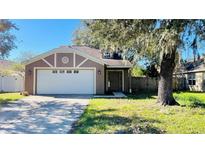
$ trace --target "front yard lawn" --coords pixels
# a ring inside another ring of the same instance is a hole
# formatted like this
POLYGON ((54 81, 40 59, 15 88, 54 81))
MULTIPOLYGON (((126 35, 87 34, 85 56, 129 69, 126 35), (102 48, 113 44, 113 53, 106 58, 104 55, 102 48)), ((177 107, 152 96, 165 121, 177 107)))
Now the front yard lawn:
POLYGON ((0 104, 3 103, 12 102, 10 101, 15 101, 24 97, 26 97, 19 94, 21 93, 0 93, 0 104))
POLYGON ((125 99, 92 99, 88 107, 85 112, 80 119, 74 126, 74 133, 141 133, 175 133, 180 134, 205 133, 205 93, 200 93, 182 92, 180 93, 175 93, 174 96, 181 105, 182 106, 168 106, 164 107, 156 103, 156 95, 143 93, 135 96, 130 96, 125 99))

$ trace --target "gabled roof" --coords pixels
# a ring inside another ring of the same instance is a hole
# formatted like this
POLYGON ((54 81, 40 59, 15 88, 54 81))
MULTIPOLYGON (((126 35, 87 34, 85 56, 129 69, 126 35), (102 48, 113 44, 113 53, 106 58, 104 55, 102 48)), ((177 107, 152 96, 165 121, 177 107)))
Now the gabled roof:
POLYGON ((199 59, 195 61, 191 61, 187 62, 184 64, 183 64, 179 67, 177 72, 175 73, 179 73, 179 72, 187 74, 186 73, 198 72, 205 71, 205 63, 204 58, 200 58, 202 59, 199 59))
POLYGON ((85 46, 78 46, 72 45, 74 46, 70 46, 71 48, 87 53, 89 55, 99 59, 102 59, 102 54, 101 50, 93 48, 92 48, 85 46))
POLYGON ((122 68, 128 68, 132 67, 132 64, 127 60, 112 59, 103 59, 103 60, 107 65, 108 68, 119 68, 117 67, 122 68))
POLYGON ((61 46, 57 48, 56 48, 44 53, 37 56, 29 60, 24 62, 27 65, 34 62, 46 57, 55 53, 76 53, 82 56, 89 58, 89 59, 94 61, 100 64, 104 64, 104 61, 103 63, 102 59, 97 58, 97 56, 95 56, 91 55, 91 51, 89 54, 88 50, 89 51, 88 49, 86 50, 85 51, 80 48, 75 47, 77 46, 72 47, 74 46, 61 46))
POLYGON ((191 61, 184 64, 185 69, 188 71, 196 70, 197 69, 201 68, 205 68, 205 67, 204 63, 205 65, 204 60, 202 57, 201 59, 199 59, 195 61, 191 61))
POLYGON ((33 58, 28 61, 24 62, 25 64, 29 64, 46 57, 52 54, 57 53, 68 53, 73 52, 71 53, 76 53, 82 56, 85 56, 90 59, 98 63, 107 65, 107 67, 116 67, 121 68, 119 67, 126 68, 130 68, 132 66, 130 62, 126 60, 108 59, 103 59, 102 52, 101 50, 92 48, 85 46, 78 46, 72 45, 74 46, 61 46, 58 48, 56 48, 47 52, 37 56, 33 58))

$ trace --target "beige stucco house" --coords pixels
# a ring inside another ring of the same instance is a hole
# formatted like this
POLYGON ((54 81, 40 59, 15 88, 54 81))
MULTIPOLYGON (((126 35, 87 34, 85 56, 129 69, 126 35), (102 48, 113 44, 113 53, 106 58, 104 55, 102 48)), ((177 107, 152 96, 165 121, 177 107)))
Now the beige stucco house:
POLYGON ((99 50, 83 46, 62 46, 57 48, 33 58, 26 62, 25 71, 25 90, 32 94, 100 94, 111 93, 115 91, 129 92, 130 86, 130 75, 129 70, 132 66, 130 62, 126 60, 118 59, 113 59, 113 57, 104 57, 104 54, 99 50))
POLYGON ((194 62, 192 61, 185 63, 176 74, 182 77, 183 79, 183 85, 182 83, 183 89, 193 91, 197 91, 201 92, 205 91, 205 63, 204 58, 201 58, 194 62))

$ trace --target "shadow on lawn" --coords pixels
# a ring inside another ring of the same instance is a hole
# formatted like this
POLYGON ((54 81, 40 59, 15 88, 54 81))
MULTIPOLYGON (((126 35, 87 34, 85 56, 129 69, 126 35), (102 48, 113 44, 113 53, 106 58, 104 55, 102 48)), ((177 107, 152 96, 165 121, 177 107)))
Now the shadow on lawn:
POLYGON ((201 100, 194 97, 190 97, 189 100, 191 102, 193 102, 188 106, 195 108, 200 107, 201 108, 205 108, 205 102, 202 102, 201 100))
POLYGON ((127 95, 128 97, 128 99, 155 99, 157 98, 153 97, 157 95, 157 92, 147 91, 141 91, 143 92, 139 92, 135 94, 131 94, 127 95))
POLYGON ((0 104, 3 103, 10 103, 15 100, 11 99, 1 99, 0 97, 0 104))
MULTIPOLYGON (((204 102, 201 100, 195 97, 189 97, 188 99, 184 98, 186 99, 182 99, 181 97, 180 101, 185 102, 190 102, 188 103, 181 105, 183 107, 200 108, 205 108, 205 102, 204 102)), ((179 98, 176 97, 177 101, 179 98)))
POLYGON ((163 131, 158 128, 153 126, 153 123, 159 123, 161 122, 153 119, 145 119, 141 117, 135 116, 131 118, 115 115, 108 115, 109 112, 113 112, 116 110, 114 109, 109 109, 107 110, 89 110, 89 114, 85 113, 88 111, 85 112, 83 116, 84 118, 80 121, 74 124, 72 130, 68 133, 73 133, 86 134, 102 132, 106 134, 108 133, 121 134, 160 134, 165 132, 163 131), (117 131, 111 132, 109 127, 115 127, 117 131), (91 127, 96 127, 96 132, 91 132, 90 128, 93 128, 91 127), (125 129, 117 129, 123 127, 127 128, 125 129), (99 113, 102 115, 95 115, 99 113))

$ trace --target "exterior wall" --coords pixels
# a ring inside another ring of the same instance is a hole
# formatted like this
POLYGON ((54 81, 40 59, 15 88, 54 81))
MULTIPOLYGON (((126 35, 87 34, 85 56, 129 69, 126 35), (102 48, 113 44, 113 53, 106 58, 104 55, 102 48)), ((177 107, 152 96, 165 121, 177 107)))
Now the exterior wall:
POLYGON ((96 69, 96 94, 104 94, 105 90, 104 89, 104 79, 105 75, 104 70, 104 65, 99 64, 94 62, 90 60, 86 61, 83 65, 80 66, 83 67, 95 67, 96 69))
POLYGON ((50 64, 54 66, 54 54, 51 55, 45 58, 44 59, 50 63, 50 64))
POLYGON ((43 60, 39 60, 35 62, 25 66, 25 91, 29 92, 29 94, 33 94, 33 90, 34 86, 33 88, 34 73, 34 67, 49 67, 43 60))
POLYGON ((56 56, 56 67, 74 67, 73 60, 73 53, 57 53, 56 56), (67 64, 63 64, 62 61, 62 57, 64 57, 65 56, 69 58, 69 63, 67 64))
POLYGON ((192 91, 205 91, 204 80, 203 82, 204 76, 204 72, 199 72, 195 73, 196 84, 194 85, 189 85, 188 82, 188 74, 185 74, 186 82, 186 89, 192 91))
POLYGON ((77 55, 76 56, 76 66, 78 66, 82 61, 86 59, 87 58, 77 55))
POLYGON ((129 73, 129 69, 125 68, 127 69, 115 68, 107 68, 105 69, 106 73, 106 76, 105 74, 106 78, 105 83, 106 83, 105 88, 107 93, 108 89, 108 75, 107 71, 112 71, 113 70, 114 71, 116 70, 119 71, 117 70, 122 71, 124 72, 124 78, 123 76, 124 80, 124 91, 122 92, 129 93, 130 85, 130 81, 129 77, 130 77, 129 73))
MULTIPOLYGON (((25 70, 25 90, 29 92, 29 94, 33 94, 34 84, 33 86, 34 80, 34 67, 46 67, 51 68, 43 60, 39 60, 30 64, 26 65, 25 70)), ((82 64, 79 68, 82 67, 95 67, 96 69, 96 94, 104 94, 105 90, 104 89, 104 74, 105 76, 104 69, 104 65, 99 64, 90 60, 87 60, 86 62, 82 64)), ((76 64, 75 66, 74 66, 73 53, 57 53, 56 56, 56 67, 71 67, 75 67, 82 62, 85 58, 76 54, 75 58, 76 64), (67 64, 63 64, 61 60, 63 56, 67 56, 69 59, 69 63, 67 64)), ((45 58, 43 58, 51 64, 54 65, 54 55, 51 55, 45 58)), ((54 68, 55 70, 55 67, 54 68)), ((36 77, 35 78, 36 80, 36 77)), ((35 82, 36 84, 36 81, 35 82)))

